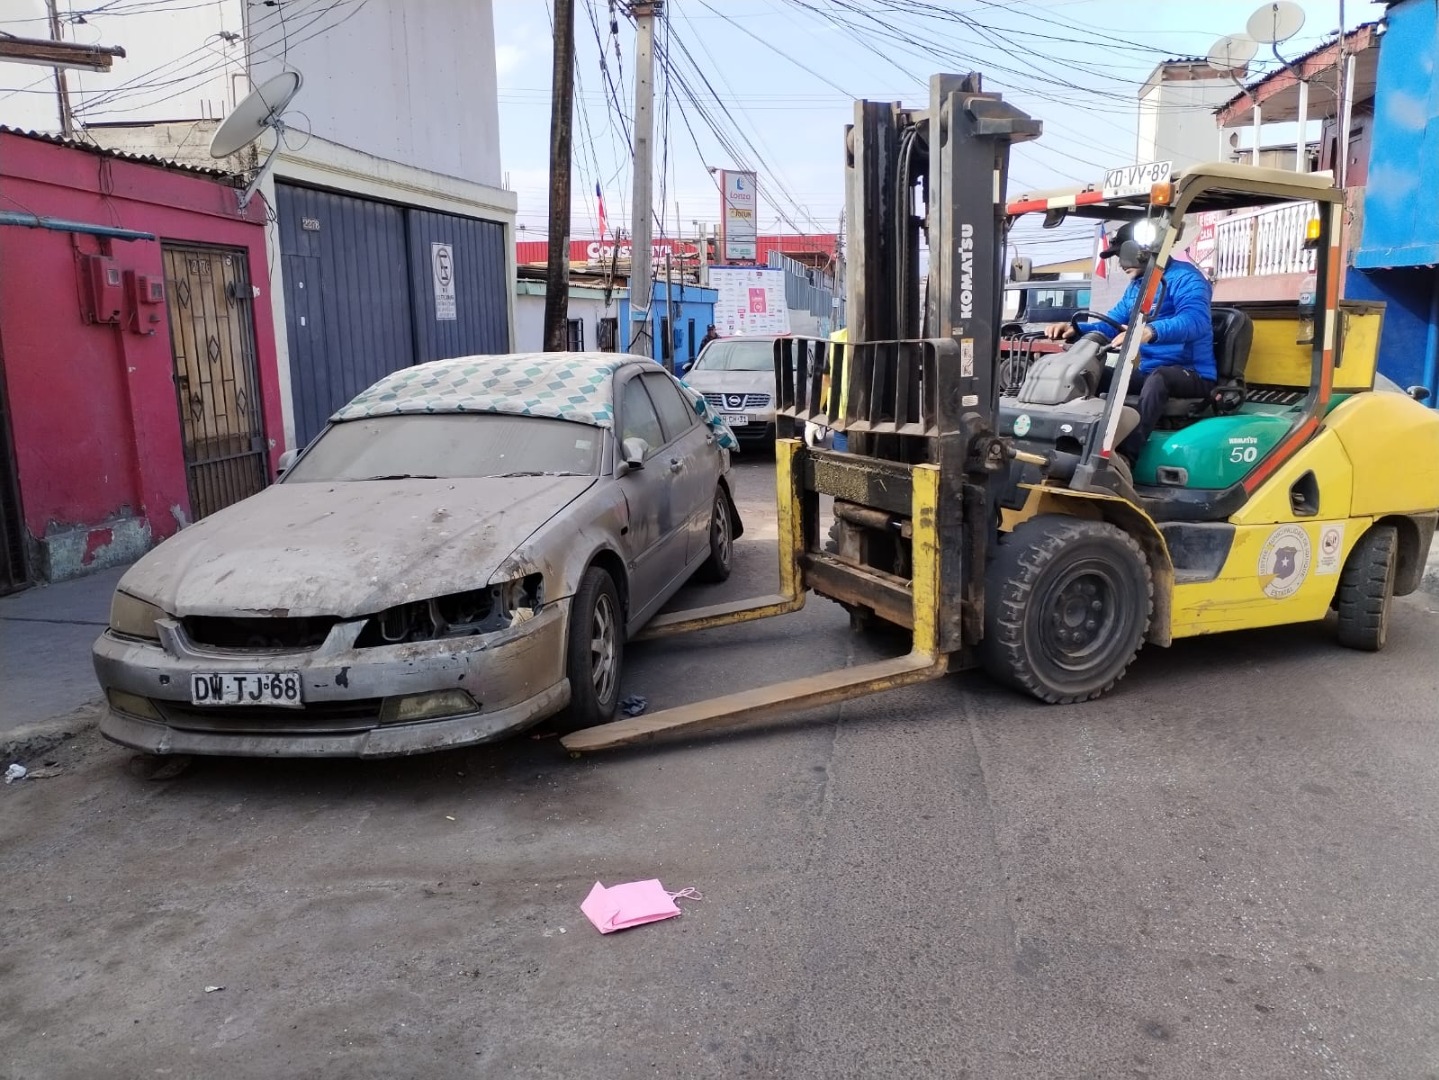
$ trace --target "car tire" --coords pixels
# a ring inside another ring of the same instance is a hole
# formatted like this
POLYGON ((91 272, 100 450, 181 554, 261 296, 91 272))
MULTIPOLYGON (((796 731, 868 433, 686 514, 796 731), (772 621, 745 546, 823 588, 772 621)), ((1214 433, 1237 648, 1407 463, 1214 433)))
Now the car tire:
POLYGON ((731 574, 733 558, 734 526, 734 516, 729 495, 721 484, 716 490, 708 532, 709 542, 709 556, 696 575, 704 582, 717 583, 726 581, 731 574))
POLYGON ((615 584, 608 572, 598 567, 589 567, 571 603, 566 666, 571 693, 569 709, 551 726, 563 733, 607 723, 614 718, 619 700, 625 638, 623 610, 615 584))
POLYGON ((1041 515, 1001 537, 988 571, 982 658, 991 677, 1048 703, 1061 704, 1092 700, 1109 690, 1122 678, 1145 640, 1154 605, 1151 571, 1140 546, 1122 529, 1107 523, 1058 515, 1041 515))
POLYGON ((1386 644, 1397 564, 1398 534, 1393 525, 1378 525, 1368 530, 1355 545, 1342 570, 1337 591, 1337 634, 1340 644, 1351 649, 1376 652, 1386 644))

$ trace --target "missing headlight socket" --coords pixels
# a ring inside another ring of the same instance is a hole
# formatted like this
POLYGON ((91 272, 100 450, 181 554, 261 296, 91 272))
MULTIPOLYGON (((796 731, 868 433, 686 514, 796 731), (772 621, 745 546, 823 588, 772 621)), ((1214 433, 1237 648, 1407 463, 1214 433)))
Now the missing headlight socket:
POLYGON ((482 588, 394 606, 370 618, 357 639, 357 647, 376 647, 463 637, 503 630, 515 623, 533 617, 543 604, 543 577, 535 573, 482 588))

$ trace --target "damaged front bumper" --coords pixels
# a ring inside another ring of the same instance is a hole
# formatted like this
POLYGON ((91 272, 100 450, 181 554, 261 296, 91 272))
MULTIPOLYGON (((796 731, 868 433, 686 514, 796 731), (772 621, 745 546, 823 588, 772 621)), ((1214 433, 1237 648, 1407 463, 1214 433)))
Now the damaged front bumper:
POLYGON ((569 600, 551 602, 529 620, 494 633, 440 641, 362 648, 354 646, 365 620, 338 623, 321 646, 307 650, 224 650, 196 645, 174 619, 159 620, 160 644, 123 638, 108 631, 94 644, 94 667, 110 705, 100 730, 110 740, 148 753, 288 757, 388 757, 489 742, 528 727, 561 711, 571 699, 564 663, 569 600), (190 698, 191 675, 201 673, 300 674, 302 708, 194 705, 190 698), (388 722, 397 700, 414 700, 459 689, 475 702, 461 711, 424 720, 388 722))

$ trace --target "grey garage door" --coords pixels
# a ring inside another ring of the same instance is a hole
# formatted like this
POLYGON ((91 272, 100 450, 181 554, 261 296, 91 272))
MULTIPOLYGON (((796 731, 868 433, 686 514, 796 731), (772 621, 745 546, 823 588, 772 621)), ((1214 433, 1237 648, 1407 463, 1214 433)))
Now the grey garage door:
POLYGON ((333 411, 384 375, 419 362, 459 355, 509 351, 504 227, 500 224, 286 184, 276 184, 296 436, 302 446, 315 436, 333 411))

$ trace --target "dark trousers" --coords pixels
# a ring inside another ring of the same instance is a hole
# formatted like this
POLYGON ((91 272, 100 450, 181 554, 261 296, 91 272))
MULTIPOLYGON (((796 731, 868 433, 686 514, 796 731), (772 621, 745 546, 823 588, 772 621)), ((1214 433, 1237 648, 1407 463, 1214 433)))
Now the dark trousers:
MULTIPOLYGON (((1150 435, 1155 429, 1171 396, 1185 398, 1204 398, 1213 390, 1216 382, 1201 377, 1192 369, 1170 365, 1157 368, 1146 374, 1135 372, 1131 378, 1128 392, 1139 396, 1137 409, 1140 415, 1138 426, 1116 448, 1132 463, 1139 457, 1150 435)), ((1100 394, 1108 392, 1115 369, 1106 367, 1098 386, 1100 394)))

